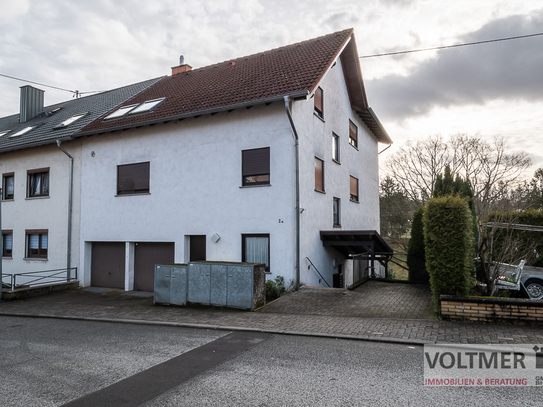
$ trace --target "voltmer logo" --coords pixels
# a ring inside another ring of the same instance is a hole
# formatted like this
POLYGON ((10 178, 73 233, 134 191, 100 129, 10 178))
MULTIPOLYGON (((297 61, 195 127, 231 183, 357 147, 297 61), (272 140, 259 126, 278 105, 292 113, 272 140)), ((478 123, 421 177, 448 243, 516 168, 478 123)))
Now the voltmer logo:
POLYGON ((543 345, 467 345, 445 344, 443 345, 424 345, 424 384, 430 386, 543 386, 543 345))

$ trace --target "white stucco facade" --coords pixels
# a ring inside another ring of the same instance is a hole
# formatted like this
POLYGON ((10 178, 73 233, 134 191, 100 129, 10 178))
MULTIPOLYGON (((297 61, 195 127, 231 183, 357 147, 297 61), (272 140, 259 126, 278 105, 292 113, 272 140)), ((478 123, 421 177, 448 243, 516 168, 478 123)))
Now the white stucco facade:
MULTIPOLYGON (((190 261, 190 236, 205 236, 205 259, 212 261, 242 261, 242 235, 269 235, 269 278, 283 276, 287 282, 296 280, 296 197, 295 139, 282 100, 188 118, 77 138, 61 145, 74 157, 74 178, 71 265, 78 268, 78 277, 82 286, 91 286, 93 263, 93 243, 115 243, 124 248, 124 290, 134 290, 137 245, 144 242, 173 244, 176 264, 190 261), (242 150, 270 148, 270 185, 242 186, 242 150), (117 166, 149 162, 149 194, 117 195, 117 166)), ((342 230, 379 230, 378 159, 378 141, 352 107, 341 61, 338 57, 317 84, 323 91, 323 119, 315 114, 313 95, 291 102, 291 113, 299 138, 300 200, 300 282, 312 286, 326 286, 317 269, 331 286, 333 274, 343 270, 346 284, 351 283, 354 265, 339 252, 322 244, 319 231, 342 230), (324 162, 324 191, 315 191, 315 157, 324 162), (358 148, 349 144, 349 120, 358 127, 358 148), (358 179, 358 203, 350 200, 350 176, 358 179), (340 198, 340 225, 333 225, 333 198, 340 198), (332 160, 333 133, 339 137, 339 160, 332 160)), ((69 159, 54 143, 44 146, 3 153, 0 162, 1 173, 15 173, 15 199, 2 202, 2 230, 13 230, 13 256, 3 259, 3 272, 8 273, 61 269, 67 266, 69 159), (49 197, 27 198, 27 171, 46 167, 50 175, 49 197), (26 233, 30 230, 46 230, 48 235, 48 253, 45 259, 29 259, 26 255, 26 233)))
MULTIPOLYGON (((175 242, 175 263, 189 262, 187 240, 189 235, 206 235, 206 260, 241 261, 242 234, 270 234, 270 273, 291 279, 294 266, 294 153, 291 129, 283 107, 279 102, 267 106, 263 105, 173 122, 167 124, 100 135, 85 139, 82 144, 82 188, 81 251, 84 255, 81 264, 84 285, 90 284, 90 243, 95 242, 175 242), (270 147, 270 186, 242 187, 241 162, 242 150, 270 147), (150 194, 116 196, 117 178, 117 165, 150 161, 150 194), (216 233, 221 239, 215 244, 210 238, 216 233)), ((133 272, 127 262, 127 275, 133 272)))
MULTIPOLYGON (((80 273, 84 285, 90 285, 92 268, 90 259, 92 242, 125 242, 127 250, 125 289, 133 289, 133 244, 140 242, 174 242, 176 263, 189 262, 188 235, 206 235, 206 259, 216 261, 242 261, 242 234, 270 234, 270 277, 283 276, 286 281, 295 280, 295 154, 293 133, 282 102, 275 102, 267 106, 263 105, 134 129, 83 138, 81 150, 82 184, 81 194, 80 273), (242 187, 241 150, 270 147, 270 185, 249 187, 242 187), (150 194, 116 196, 117 180, 117 165, 150 161, 150 194), (215 244, 210 237, 217 233, 221 239, 215 244)), ((377 140, 352 109, 339 58, 318 85, 324 90, 324 121, 314 114, 313 98, 292 102, 292 116, 299 135, 300 152, 301 260, 301 284, 320 286, 325 285, 307 259, 319 270, 330 285, 339 265, 352 269, 340 253, 323 245, 319 234, 320 230, 379 230, 377 140), (314 157, 322 159, 325 164, 325 193, 315 191, 314 157), (333 197, 341 199, 341 228, 333 226, 333 197), (359 202, 350 201, 349 176, 359 179, 359 202), (332 161, 332 132, 340 136, 340 163, 332 161), (349 144, 349 119, 358 126, 358 149, 349 144)))
POLYGON ((301 281, 307 285, 324 286, 307 257, 332 286, 332 274, 338 272, 338 265, 352 269, 352 264, 344 264, 345 258, 334 249, 324 247, 319 234, 321 230, 379 230, 378 159, 378 141, 351 107, 340 58, 318 84, 323 90, 324 121, 315 114, 313 99, 303 102, 296 102, 292 111, 300 139, 300 158, 301 176, 300 205, 304 210, 301 215, 301 281), (314 169, 315 157, 324 161, 324 193, 315 190, 315 174, 314 169), (350 175, 359 180, 359 201, 353 203, 350 199, 350 175), (358 149, 349 144, 349 119, 358 127, 358 149), (333 227, 333 197, 340 199, 340 227, 333 227), (340 150, 338 163, 332 159, 332 146, 333 132, 339 137, 340 150))
MULTIPOLYGON (((0 170, 2 174, 14 173, 14 199, 2 201, 2 231, 12 231, 13 240, 12 257, 2 257, 3 274, 63 269, 67 268, 69 171, 69 159, 55 144, 45 146, 3 153, 0 158, 0 170), (28 198, 28 171, 43 169, 49 171, 49 195, 45 197, 28 198), (29 258, 27 251, 26 233, 32 230, 46 231, 48 243, 47 256, 43 258, 29 258)), ((74 190, 71 262, 72 267, 77 267, 79 263, 79 208, 81 168, 79 141, 74 141, 61 144, 74 158, 74 190)), ((23 285, 29 278, 18 278, 17 283, 23 285)))

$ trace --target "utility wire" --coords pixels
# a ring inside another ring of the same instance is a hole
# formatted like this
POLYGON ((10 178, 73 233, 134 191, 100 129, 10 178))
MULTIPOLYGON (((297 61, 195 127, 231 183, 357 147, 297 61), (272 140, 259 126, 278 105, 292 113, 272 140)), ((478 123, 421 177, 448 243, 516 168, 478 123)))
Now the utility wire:
POLYGON ((62 88, 45 84, 18 78, 0 73, 0 76, 16 80, 34 84, 59 90, 68 92, 72 93, 74 97, 78 98, 82 95, 84 94, 95 93, 99 93, 103 91, 93 91, 81 92, 77 90, 73 91, 74 90, 66 89, 62 88))
POLYGON ((525 38, 543 35, 543 31, 542 33, 538 33, 526 35, 511 37, 482 41, 467 43, 457 44, 445 46, 441 46, 421 49, 402 51, 371 55, 361 56, 358 58, 368 58, 386 56, 403 54, 434 50, 466 46, 471 45, 475 45, 479 44, 495 42, 525 38))
POLYGON ((59 90, 70 92, 74 94, 78 94, 80 92, 71 90, 53 86, 40 83, 27 80, 14 77, 6 75, 0 73, 0 76, 20 81, 26 82, 43 86, 56 89, 59 90))

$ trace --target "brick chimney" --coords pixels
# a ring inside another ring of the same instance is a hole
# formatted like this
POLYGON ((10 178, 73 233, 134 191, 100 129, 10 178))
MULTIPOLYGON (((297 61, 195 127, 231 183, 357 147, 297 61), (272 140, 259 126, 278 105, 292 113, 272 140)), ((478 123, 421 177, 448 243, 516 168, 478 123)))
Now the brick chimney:
POLYGON ((172 76, 180 73, 189 71, 193 68, 189 65, 184 63, 184 58, 182 54, 180 57, 180 65, 175 67, 172 67, 172 76))

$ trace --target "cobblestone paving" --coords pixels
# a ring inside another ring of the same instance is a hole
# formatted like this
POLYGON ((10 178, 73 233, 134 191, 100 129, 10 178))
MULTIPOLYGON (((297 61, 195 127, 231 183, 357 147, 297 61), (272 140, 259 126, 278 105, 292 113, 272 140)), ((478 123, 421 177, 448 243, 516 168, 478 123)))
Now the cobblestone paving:
POLYGON ((268 313, 279 313, 334 316, 369 318, 427 319, 432 317, 432 304, 431 293, 428 285, 393 283, 377 281, 369 281, 357 287, 354 291, 334 289, 304 288, 297 292, 282 297, 266 306, 262 311, 268 313))
MULTIPOLYGON (((146 323, 164 323, 182 326, 192 326, 202 328, 244 329, 280 333, 392 341, 418 344, 439 342, 460 343, 530 343, 543 344, 543 326, 517 325, 506 325, 441 321, 426 318, 409 319, 397 317, 390 313, 376 316, 378 312, 374 310, 374 317, 358 315, 358 311, 352 309, 344 313, 338 312, 324 315, 307 308, 311 302, 319 305, 314 293, 309 293, 310 302, 297 306, 298 312, 293 312, 292 298, 282 297, 286 304, 285 309, 275 312, 269 310, 278 306, 275 302, 264 312, 252 312, 204 307, 194 308, 154 306, 151 297, 128 295, 121 291, 112 291, 100 293, 79 289, 13 302, 0 302, 0 315, 13 315, 43 317, 60 317, 146 323)), ((389 284, 396 290, 402 284, 389 284)), ((326 303, 328 294, 322 294, 323 302, 326 303)), ((404 315, 404 310, 398 310, 398 315, 404 315)), ((328 290, 314 290, 322 293, 328 290)), ((392 291, 392 297, 399 297, 392 291)), ((414 312, 408 314, 413 318, 414 312)), ((367 299, 372 293, 367 293, 367 299)))

